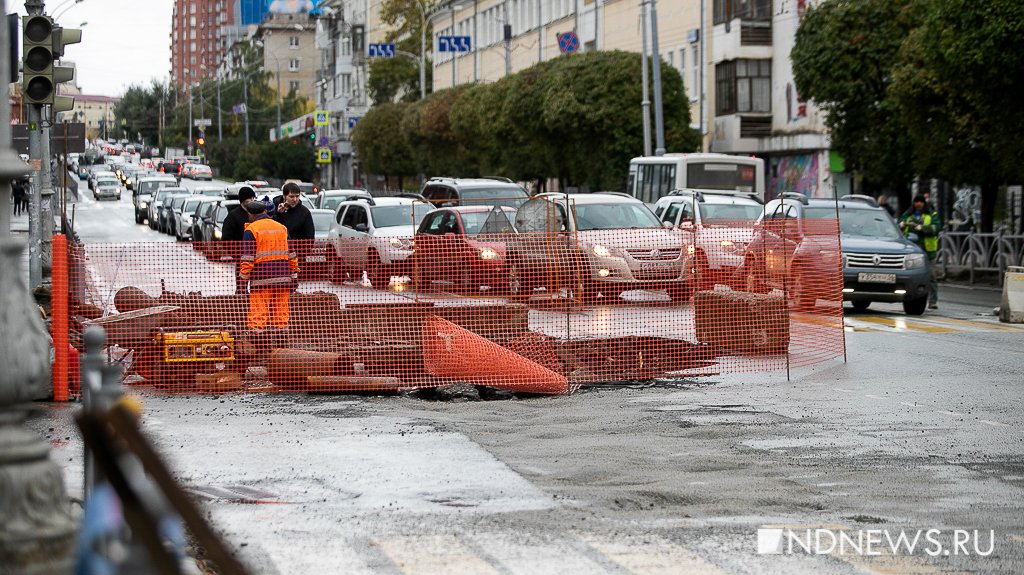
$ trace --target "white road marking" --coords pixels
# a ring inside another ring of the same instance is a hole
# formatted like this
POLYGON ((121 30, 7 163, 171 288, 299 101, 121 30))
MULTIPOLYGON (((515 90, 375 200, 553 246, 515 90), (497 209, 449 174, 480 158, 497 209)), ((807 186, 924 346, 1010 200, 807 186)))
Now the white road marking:
POLYGON ((886 400, 889 398, 887 398, 872 394, 865 394, 865 397, 882 400, 886 400))
POLYGON ((724 571, 712 563, 678 545, 660 537, 646 537, 640 538, 599 536, 595 534, 577 533, 578 537, 604 556, 636 575, 664 575, 684 573, 695 575, 724 575, 724 571))
POLYGON ((980 422, 988 425, 995 426, 1007 426, 1007 424, 995 421, 989 420, 980 420, 980 422))
POLYGON ((939 413, 956 417, 959 416, 965 416, 965 414, 963 413, 951 411, 943 410, 936 410, 936 413, 939 413))
POLYGON ((410 575, 430 575, 441 573, 460 575, 479 574, 498 575, 499 571, 485 561, 453 536, 402 536, 375 540, 380 549, 398 568, 403 573, 410 575))
POLYGON ((900 402, 900 404, 905 406, 912 407, 918 407, 916 404, 907 402, 900 402))

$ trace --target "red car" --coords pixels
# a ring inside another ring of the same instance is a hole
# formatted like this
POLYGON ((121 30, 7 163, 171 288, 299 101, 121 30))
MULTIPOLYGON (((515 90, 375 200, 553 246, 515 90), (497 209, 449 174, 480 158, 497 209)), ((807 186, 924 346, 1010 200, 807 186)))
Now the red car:
POLYGON ((507 292, 512 288, 505 257, 507 235, 517 233, 511 222, 515 216, 515 210, 507 207, 500 208, 486 205, 471 205, 436 209, 427 214, 418 229, 415 237, 414 278, 421 287, 430 288, 437 282, 452 286, 459 292, 478 295, 486 285, 490 291, 507 292))

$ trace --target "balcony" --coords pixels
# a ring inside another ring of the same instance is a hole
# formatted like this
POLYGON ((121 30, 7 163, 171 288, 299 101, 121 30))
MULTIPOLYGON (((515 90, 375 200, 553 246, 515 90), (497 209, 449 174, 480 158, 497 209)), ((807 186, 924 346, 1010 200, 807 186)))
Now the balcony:
POLYGON ((740 21, 740 46, 772 46, 772 29, 770 21, 740 21))

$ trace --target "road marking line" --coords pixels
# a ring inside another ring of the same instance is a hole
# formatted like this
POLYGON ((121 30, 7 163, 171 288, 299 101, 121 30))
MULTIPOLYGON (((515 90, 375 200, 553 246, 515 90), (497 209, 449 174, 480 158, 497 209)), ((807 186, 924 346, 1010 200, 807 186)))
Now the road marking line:
POLYGON ((960 330, 949 328, 932 326, 900 318, 866 317, 858 317, 859 320, 892 328, 900 332, 911 331, 919 331, 931 333, 952 333, 960 330))
POLYGON ((989 420, 980 420, 980 422, 988 425, 995 426, 1008 426, 1007 424, 995 421, 989 420))
POLYGON ((834 390, 846 393, 854 393, 854 390, 839 388, 834 388, 834 390))
POLYGON ((1024 544, 1024 536, 1013 534, 1009 534, 1008 538, 1017 542, 1020 543, 1024 544))
POLYGON ((432 575, 438 573, 465 575, 475 574, 498 575, 499 571, 486 562, 453 536, 398 536, 375 540, 382 553, 388 557, 402 573, 409 575, 432 575))
POLYGON ((900 404, 905 406, 912 407, 918 407, 917 405, 912 403, 906 402, 900 402, 900 404))
POLYGON ((886 400, 889 398, 887 398, 872 394, 865 394, 865 397, 882 400, 886 400))
POLYGON ((645 537, 641 538, 619 537, 612 538, 588 533, 576 533, 576 536, 604 556, 636 575, 666 575, 682 573, 701 575, 724 575, 725 571, 699 556, 661 537, 645 537))
POLYGON ((1024 332, 1024 328, 1018 328, 1001 325, 994 323, 965 320, 953 318, 945 318, 931 317, 929 318, 922 318, 918 321, 934 322, 939 324, 944 323, 969 326, 978 327, 1000 331, 1007 331, 1020 333, 1024 332))
POLYGON ((951 411, 943 410, 936 410, 936 413, 939 413, 952 416, 965 416, 965 414, 963 413, 951 411))
POLYGON ((879 575, 927 575, 940 574, 947 575, 962 574, 966 575, 971 572, 959 571, 948 571, 930 563, 923 558, 911 555, 888 555, 872 556, 844 555, 833 552, 832 556, 868 573, 879 575))

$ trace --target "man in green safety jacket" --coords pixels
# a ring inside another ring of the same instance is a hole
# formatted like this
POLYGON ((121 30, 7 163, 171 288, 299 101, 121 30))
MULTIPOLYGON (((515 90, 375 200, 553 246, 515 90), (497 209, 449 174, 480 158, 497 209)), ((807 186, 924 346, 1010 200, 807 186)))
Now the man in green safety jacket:
MULTIPOLYGON (((938 215, 922 195, 918 195, 913 198, 912 206, 899 217, 899 225, 904 235, 911 239, 909 234, 915 234, 913 241, 923 249, 927 254, 930 268, 937 255, 938 249, 938 235, 941 228, 941 222, 938 215)), ((937 309, 937 284, 933 276, 929 286, 929 309, 937 309)))

